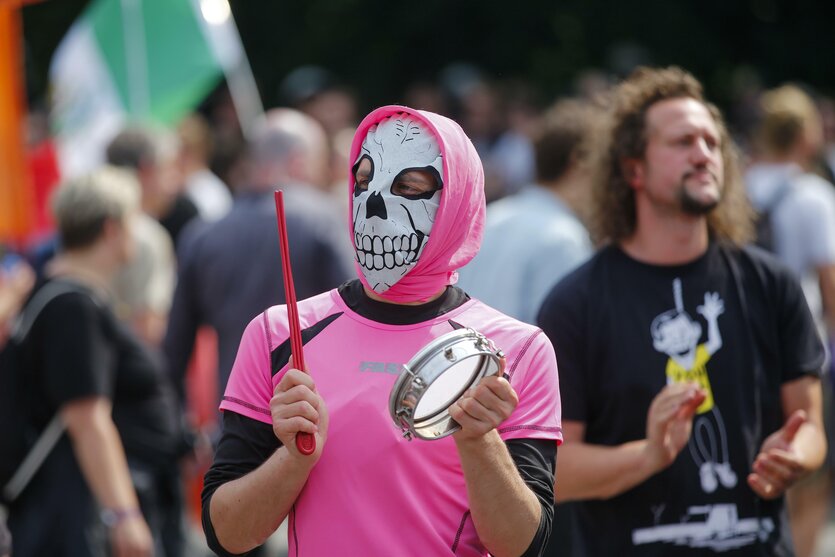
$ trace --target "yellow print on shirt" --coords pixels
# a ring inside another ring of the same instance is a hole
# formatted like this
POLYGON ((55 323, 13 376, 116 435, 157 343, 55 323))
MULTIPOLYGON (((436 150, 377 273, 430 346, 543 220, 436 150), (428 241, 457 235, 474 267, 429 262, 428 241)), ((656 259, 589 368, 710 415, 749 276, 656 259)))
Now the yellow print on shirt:
POLYGON ((707 363, 710 359, 710 354, 707 349, 705 344, 700 344, 696 349, 694 362, 691 368, 687 369, 679 363, 673 358, 668 358, 666 369, 666 375, 668 384, 679 383, 696 382, 706 393, 706 397, 702 404, 697 408, 697 414, 702 414, 711 410, 714 406, 714 400, 706 366, 707 363))

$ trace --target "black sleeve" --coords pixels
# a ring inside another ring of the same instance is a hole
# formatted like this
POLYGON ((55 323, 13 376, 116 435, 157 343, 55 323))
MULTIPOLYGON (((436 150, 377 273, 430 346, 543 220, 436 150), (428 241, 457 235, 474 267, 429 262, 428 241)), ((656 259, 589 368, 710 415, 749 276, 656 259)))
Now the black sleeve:
POLYGON ((217 540, 209 513, 209 505, 214 492, 222 485, 245 475, 263 464, 281 445, 280 441, 276 438, 271 425, 228 411, 224 411, 222 419, 222 434, 215 453, 214 461, 205 476, 203 490, 201 495, 202 505, 202 524, 209 548, 221 557, 229 557, 233 555, 225 550, 217 540))
POLYGON ((794 276, 785 270, 778 275, 778 317, 780 352, 782 361, 781 366, 783 373, 782 382, 788 382, 806 375, 814 375, 818 376, 822 373, 825 360, 825 350, 804 294, 799 283, 794 276))
POLYGON ((65 293, 46 304, 37 322, 38 332, 33 331, 37 340, 37 352, 41 354, 44 391, 50 404, 59 407, 70 401, 91 396, 112 397, 115 355, 111 340, 107 336, 101 309, 87 293, 65 293))
POLYGON ((742 280, 738 287, 742 292, 755 338, 770 367, 774 367, 779 373, 780 384, 808 375, 820 376, 825 359, 825 350, 804 294, 796 277, 786 266, 773 255, 753 246, 747 246, 740 251, 727 253, 727 261, 738 280, 742 280))
POLYGON ((555 440, 532 439, 513 439, 506 441, 506 445, 520 475, 526 484, 535 494, 541 505, 541 520, 532 542, 522 557, 541 557, 546 548, 552 530, 554 501, 554 483, 556 463, 557 445, 555 440))

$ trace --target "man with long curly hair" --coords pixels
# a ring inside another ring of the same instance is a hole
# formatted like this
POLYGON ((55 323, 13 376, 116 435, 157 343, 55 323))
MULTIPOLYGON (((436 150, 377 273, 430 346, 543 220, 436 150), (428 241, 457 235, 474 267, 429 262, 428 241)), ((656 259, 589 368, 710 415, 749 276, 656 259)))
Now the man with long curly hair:
POLYGON ((699 81, 682 69, 639 69, 614 90, 596 154, 594 234, 605 245, 592 259, 555 286, 540 310, 539 323, 554 344, 560 367, 564 437, 555 494, 558 501, 577 500, 579 537, 588 555, 702 555, 730 551, 735 555, 791 555, 793 551, 784 511, 783 494, 795 481, 822 465, 826 444, 822 428, 820 374, 825 355, 800 287, 789 271, 764 252, 745 246, 753 230, 733 146, 718 109, 705 99, 699 81))

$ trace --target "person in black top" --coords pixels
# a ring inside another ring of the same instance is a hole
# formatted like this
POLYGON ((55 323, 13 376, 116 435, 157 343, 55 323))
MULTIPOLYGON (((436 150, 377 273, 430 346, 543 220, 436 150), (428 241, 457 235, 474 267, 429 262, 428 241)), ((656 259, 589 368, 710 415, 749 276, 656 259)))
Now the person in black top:
POLYGON ((783 494, 795 481, 821 466, 827 446, 822 430, 820 372, 825 355, 800 287, 789 271, 763 251, 743 245, 751 236, 751 213, 745 200, 732 145, 718 110, 704 99, 700 83, 682 69, 640 69, 614 91, 604 135, 600 141, 594 186, 597 238, 606 244, 594 258, 557 284, 541 307, 538 322, 555 346, 560 372, 565 438, 555 490, 557 501, 578 501, 579 540, 587 555, 793 555, 783 502, 783 494))
POLYGON ((139 209, 139 188, 130 173, 105 167, 95 173, 64 183, 55 193, 54 210, 64 250, 50 263, 47 278, 37 286, 29 302, 34 303, 42 289, 61 287, 62 291, 42 307, 22 345, 22 364, 27 371, 19 395, 26 405, 18 426, 41 431, 57 412, 63 420, 68 435, 62 436, 28 486, 10 508, 9 522, 15 557, 99 555, 109 545, 115 555, 166 556, 160 534, 167 504, 161 483, 179 448, 173 392, 164 379, 161 365, 115 317, 106 304, 110 279, 133 254, 132 222, 139 209))

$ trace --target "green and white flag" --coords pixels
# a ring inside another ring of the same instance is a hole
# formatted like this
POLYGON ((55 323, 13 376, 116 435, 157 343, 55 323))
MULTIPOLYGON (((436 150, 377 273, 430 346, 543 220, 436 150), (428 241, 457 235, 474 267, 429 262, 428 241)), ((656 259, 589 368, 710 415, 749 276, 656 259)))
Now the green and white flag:
POLYGON ((149 122, 165 125, 173 124, 197 106, 225 75, 244 129, 263 110, 227 0, 93 0, 72 26, 57 49, 50 68, 50 88, 52 121, 62 173, 66 177, 88 171, 102 162, 106 144, 128 121, 149 122))

